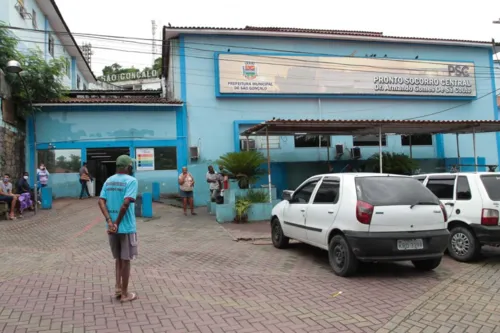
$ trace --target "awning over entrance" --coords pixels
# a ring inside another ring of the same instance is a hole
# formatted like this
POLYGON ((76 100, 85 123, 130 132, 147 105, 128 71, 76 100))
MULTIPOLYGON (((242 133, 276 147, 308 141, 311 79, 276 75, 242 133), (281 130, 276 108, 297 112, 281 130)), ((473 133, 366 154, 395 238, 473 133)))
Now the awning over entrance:
POLYGON ((445 134, 447 133, 458 134, 494 132, 500 131, 500 121, 494 120, 460 120, 452 121, 430 120, 307 120, 295 120, 273 119, 254 126, 242 132, 241 135, 246 136, 260 136, 271 135, 300 135, 307 134, 338 135, 395 134, 445 134))
MULTIPOLYGON (((475 167, 477 173, 476 133, 496 132, 500 131, 500 121, 494 120, 459 120, 451 121, 429 120, 307 120, 295 120, 273 119, 254 126, 240 133, 240 135, 247 136, 266 136, 269 142, 269 136, 308 135, 378 135, 379 139, 379 169, 382 174, 383 170, 382 139, 382 134, 401 134, 405 135, 426 134, 456 134, 457 138, 457 145, 458 159, 460 162, 460 155, 458 135, 472 133, 475 167)), ((268 181, 269 191, 269 202, 272 202, 271 193, 271 165, 269 144, 267 144, 268 181)), ((410 157, 411 155, 411 145, 410 147, 410 157)))

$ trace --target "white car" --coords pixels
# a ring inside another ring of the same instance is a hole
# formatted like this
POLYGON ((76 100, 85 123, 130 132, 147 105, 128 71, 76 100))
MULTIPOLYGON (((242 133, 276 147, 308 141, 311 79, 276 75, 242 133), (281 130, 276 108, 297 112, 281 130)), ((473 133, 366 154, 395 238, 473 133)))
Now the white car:
POLYGON ((293 239, 327 250, 329 254, 329 260, 335 274, 342 276, 354 275, 360 261, 370 262, 411 260, 415 268, 423 270, 431 270, 438 267, 448 243, 449 233, 446 227, 446 210, 437 197, 412 177, 377 173, 341 173, 319 175, 309 178, 294 191, 284 191, 284 200, 273 208, 271 221, 273 245, 277 248, 284 248, 293 239))
POLYGON ((486 245, 500 246, 500 238, 499 212, 500 208, 500 173, 491 172, 471 173, 460 172, 456 173, 425 174, 413 176, 436 195, 446 207, 448 216, 448 228, 450 232, 450 237, 448 247, 448 252, 450 256, 459 261, 467 262, 477 259, 481 253, 481 246, 486 245))

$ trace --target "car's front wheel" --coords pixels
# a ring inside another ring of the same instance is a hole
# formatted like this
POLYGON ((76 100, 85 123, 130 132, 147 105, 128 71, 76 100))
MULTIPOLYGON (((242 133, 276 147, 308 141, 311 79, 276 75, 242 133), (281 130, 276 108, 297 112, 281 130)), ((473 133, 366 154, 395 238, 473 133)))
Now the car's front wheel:
POLYGON ((329 244, 329 261, 332 268, 335 274, 339 276, 346 277, 353 275, 356 271, 358 267, 359 262, 352 251, 345 237, 341 235, 335 235, 331 240, 329 244))
POLYGON ((451 229, 450 234, 448 248, 449 255, 457 261, 466 262, 474 260, 480 255, 481 250, 481 246, 475 236, 471 231, 464 227, 455 227, 451 229))
POLYGON ((276 218, 274 218, 271 223, 271 232, 272 240, 274 247, 281 249, 285 248, 288 246, 290 239, 286 236, 285 236, 281 227, 280 221, 276 218))
POLYGON ((428 271, 432 270, 436 268, 440 265, 442 259, 440 256, 439 258, 422 260, 413 260, 412 262, 415 268, 422 271, 428 271))

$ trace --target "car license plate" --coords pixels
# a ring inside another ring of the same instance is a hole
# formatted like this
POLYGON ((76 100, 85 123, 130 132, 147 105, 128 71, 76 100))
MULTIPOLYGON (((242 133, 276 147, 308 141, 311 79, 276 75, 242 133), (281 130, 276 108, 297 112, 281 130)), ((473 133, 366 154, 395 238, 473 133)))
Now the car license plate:
POLYGON ((397 246, 398 250, 419 250, 424 248, 422 239, 412 239, 410 240, 397 240, 397 246))

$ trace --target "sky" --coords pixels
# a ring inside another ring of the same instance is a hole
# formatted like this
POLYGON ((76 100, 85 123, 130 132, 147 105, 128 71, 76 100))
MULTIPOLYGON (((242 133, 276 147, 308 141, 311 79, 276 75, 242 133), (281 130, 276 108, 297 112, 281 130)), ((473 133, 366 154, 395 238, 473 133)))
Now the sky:
MULTIPOLYGON (((323 29, 375 31, 382 32, 386 35, 480 40, 489 41, 493 38, 500 43, 500 24, 492 24, 492 20, 500 20, 500 0, 478 0, 473 4, 450 0, 428 0, 412 1, 390 0, 356 0, 352 1, 310 0, 293 4, 291 0, 254 0, 250 1, 206 0, 182 0, 177 1, 165 0, 88 0, 76 4, 76 0, 55 0, 66 22, 73 33, 86 33, 145 38, 152 38, 152 19, 158 24, 156 38, 161 39, 162 26, 169 23, 173 26, 240 27, 245 25, 323 29)), ((75 36, 78 43, 89 42, 93 45, 92 69, 97 76, 101 75, 103 67, 116 62, 125 67, 134 66, 141 69, 152 64, 152 46, 146 41, 135 43, 97 39, 75 36), (116 48, 120 51, 98 49, 98 47, 116 48)), ((162 52, 158 46, 158 57, 162 52)))

